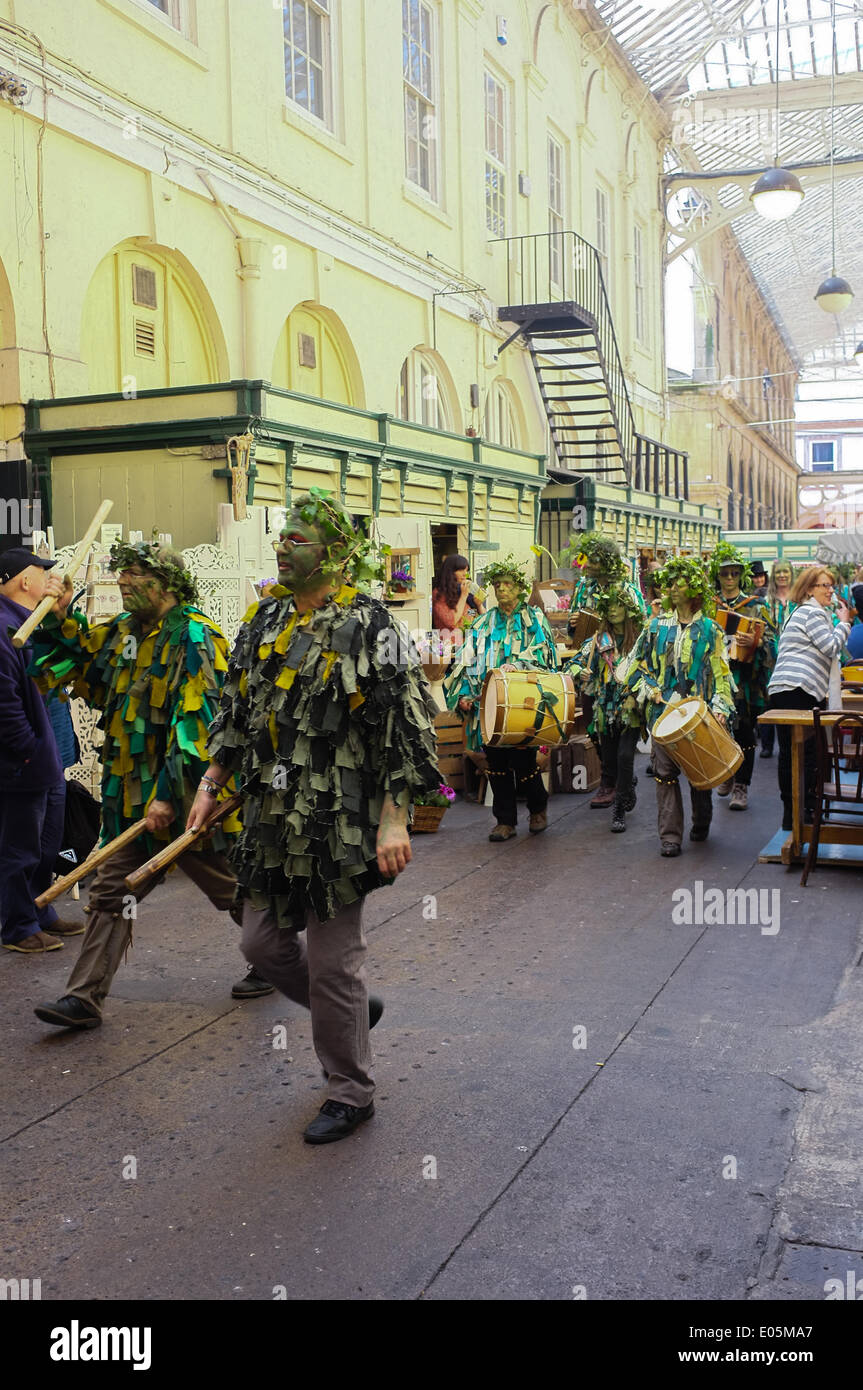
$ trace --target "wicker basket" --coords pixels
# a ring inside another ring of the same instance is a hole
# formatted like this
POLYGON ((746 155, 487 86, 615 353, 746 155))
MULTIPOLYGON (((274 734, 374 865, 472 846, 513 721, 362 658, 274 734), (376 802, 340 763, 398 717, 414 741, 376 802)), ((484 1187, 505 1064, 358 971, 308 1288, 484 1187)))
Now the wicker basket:
POLYGON ((416 833, 436 833, 448 807, 432 805, 416 805, 414 811, 412 830, 416 833))

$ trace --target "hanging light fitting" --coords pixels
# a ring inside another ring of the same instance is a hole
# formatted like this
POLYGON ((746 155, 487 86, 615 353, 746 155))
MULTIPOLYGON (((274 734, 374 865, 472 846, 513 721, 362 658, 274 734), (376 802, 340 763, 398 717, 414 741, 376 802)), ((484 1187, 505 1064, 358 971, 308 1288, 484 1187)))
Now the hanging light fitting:
POLYGON ((779 153, 780 89, 779 66, 780 20, 780 0, 777 0, 775 60, 775 76, 776 98, 774 124, 774 167, 765 171, 759 178, 751 190, 750 198, 756 211, 765 219, 773 221, 784 220, 792 215, 804 198, 804 191, 799 179, 793 172, 780 166, 779 153))
POLYGON ((855 294, 846 279, 836 274, 836 267, 835 149, 835 75, 837 63, 837 53, 835 15, 835 0, 831 0, 831 82, 830 105, 831 122, 830 133, 831 235, 831 275, 821 283, 815 295, 816 302, 826 313, 839 314, 849 306, 855 294))

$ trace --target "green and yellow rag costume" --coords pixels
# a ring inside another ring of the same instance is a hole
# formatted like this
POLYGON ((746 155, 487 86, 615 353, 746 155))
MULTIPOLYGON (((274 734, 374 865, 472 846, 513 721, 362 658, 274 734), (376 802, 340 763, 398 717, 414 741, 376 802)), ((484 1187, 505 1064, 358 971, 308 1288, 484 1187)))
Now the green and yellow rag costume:
POLYGON ((270 908, 282 928, 303 929, 309 907, 322 923, 385 882, 377 866, 376 837, 386 794, 399 807, 408 807, 419 793, 440 786, 434 720, 436 709, 417 655, 406 632, 383 604, 345 584, 322 606, 299 615, 289 591, 280 585, 248 611, 232 653, 220 709, 209 733, 210 758, 238 775, 244 797, 243 830, 230 855, 239 883, 239 896, 257 909, 270 908))
MULTIPOLYGON (((477 703, 488 671, 510 664, 520 669, 544 669, 554 671, 559 669, 555 639, 542 610, 521 601, 507 617, 497 606, 478 617, 468 632, 454 664, 443 683, 447 707, 453 711, 462 697, 477 703)), ((466 747, 473 752, 483 747, 478 703, 465 717, 466 747)))
POLYGON ((642 709, 650 730, 665 707, 651 699, 652 692, 658 689, 666 702, 675 694, 683 697, 694 695, 703 699, 715 714, 723 714, 733 726, 735 711, 733 682, 725 655, 722 631, 714 621, 699 614, 684 626, 675 613, 652 618, 642 631, 621 668, 621 677, 630 695, 642 709))
MULTIPOLYGON (((104 844, 144 817, 152 800, 168 801, 176 813, 168 830, 145 835, 142 840, 152 852, 183 830, 200 779, 207 767, 206 745, 208 726, 215 715, 228 662, 228 643, 217 625, 195 606, 185 604, 172 607, 145 633, 128 612, 104 624, 90 626, 82 612, 68 613, 62 621, 51 614, 36 633, 31 671, 42 691, 71 685, 71 693, 102 713, 97 727, 103 730, 101 834, 104 844)), ((216 828, 208 845, 220 851, 239 830, 239 819, 233 815, 216 828)))

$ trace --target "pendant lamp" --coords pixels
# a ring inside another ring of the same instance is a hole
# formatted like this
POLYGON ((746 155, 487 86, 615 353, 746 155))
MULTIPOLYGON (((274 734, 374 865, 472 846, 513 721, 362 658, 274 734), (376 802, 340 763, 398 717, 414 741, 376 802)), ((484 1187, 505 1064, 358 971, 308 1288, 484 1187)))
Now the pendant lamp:
POLYGON ((775 76, 776 98, 774 125, 775 146, 774 151, 774 167, 765 171, 756 182, 750 193, 752 204, 760 216, 772 221, 785 220, 793 214, 804 198, 804 191, 799 179, 792 171, 781 167, 779 157, 780 78, 779 72, 780 16, 780 0, 777 0, 775 62, 775 76))

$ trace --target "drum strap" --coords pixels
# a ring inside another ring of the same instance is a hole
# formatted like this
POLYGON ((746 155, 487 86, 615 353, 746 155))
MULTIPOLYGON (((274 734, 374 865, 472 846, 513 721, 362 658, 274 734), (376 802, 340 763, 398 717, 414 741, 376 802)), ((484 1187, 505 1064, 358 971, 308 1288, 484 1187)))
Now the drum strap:
POLYGON ((560 697, 550 691, 546 691, 540 682, 536 682, 540 697, 534 717, 533 730, 541 729, 546 714, 550 715, 556 727, 560 739, 564 742, 564 729, 554 709, 560 697))

